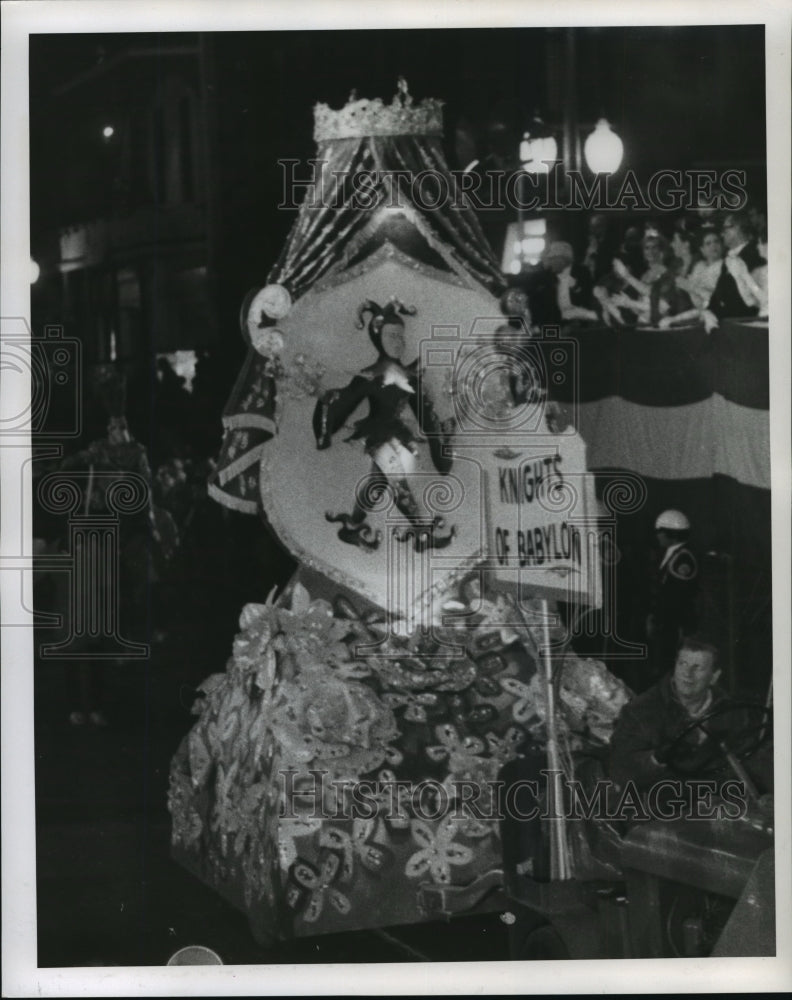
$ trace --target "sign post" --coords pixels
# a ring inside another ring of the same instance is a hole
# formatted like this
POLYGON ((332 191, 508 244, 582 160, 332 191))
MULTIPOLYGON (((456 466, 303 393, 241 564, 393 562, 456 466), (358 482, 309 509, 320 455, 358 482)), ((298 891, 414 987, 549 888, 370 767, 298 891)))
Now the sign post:
POLYGON ((549 821, 552 833, 550 844, 550 863, 551 879, 565 880, 570 877, 568 852, 563 805, 563 791, 559 795, 558 776, 561 771, 558 749, 558 737, 556 724, 553 670, 548 621, 549 612, 547 598, 542 598, 543 625, 542 660, 544 676, 546 703, 547 755, 548 769, 552 775, 552 782, 547 788, 549 821))

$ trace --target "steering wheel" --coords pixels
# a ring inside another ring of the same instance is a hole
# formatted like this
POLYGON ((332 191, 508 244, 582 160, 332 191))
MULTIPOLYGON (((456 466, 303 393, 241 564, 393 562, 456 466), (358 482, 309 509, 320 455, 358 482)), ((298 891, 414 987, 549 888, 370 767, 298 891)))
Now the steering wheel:
POLYGON ((705 776, 717 774, 729 765, 727 753, 739 760, 747 758, 772 737, 772 710, 761 704, 734 701, 719 706, 705 715, 694 720, 681 731, 666 748, 664 758, 670 768, 683 776, 705 776), (695 730, 703 732, 706 738, 699 746, 692 746, 688 739, 695 730), (731 724, 726 718, 723 725, 712 727, 711 723, 731 714, 735 717, 731 724))

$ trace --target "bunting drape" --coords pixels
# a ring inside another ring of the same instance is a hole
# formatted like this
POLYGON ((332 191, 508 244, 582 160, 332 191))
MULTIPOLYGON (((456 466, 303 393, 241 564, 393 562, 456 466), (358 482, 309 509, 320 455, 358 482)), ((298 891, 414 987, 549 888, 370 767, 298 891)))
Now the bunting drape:
POLYGON ((560 374, 552 367, 550 343, 545 350, 549 372, 564 376, 554 380, 557 398, 567 404, 587 445, 589 467, 597 474, 601 490, 612 474, 628 471, 643 478, 643 504, 619 516, 619 531, 624 542, 645 549, 655 515, 665 508, 679 508, 692 520, 697 548, 727 553, 744 569, 769 574, 771 559, 770 504, 771 479, 768 322, 727 320, 710 336, 701 327, 623 332, 603 328, 566 331, 577 343, 574 358, 560 374))

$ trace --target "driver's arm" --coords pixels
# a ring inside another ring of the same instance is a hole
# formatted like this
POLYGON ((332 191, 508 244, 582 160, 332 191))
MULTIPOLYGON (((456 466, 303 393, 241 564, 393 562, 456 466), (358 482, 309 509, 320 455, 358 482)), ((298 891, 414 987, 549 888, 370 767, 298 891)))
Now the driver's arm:
POLYGON ((619 717, 610 744, 610 775, 613 781, 622 786, 630 779, 639 787, 646 787, 656 780, 668 775, 668 766, 658 760, 656 754, 666 742, 655 714, 648 712, 642 705, 631 702, 624 707, 619 717))

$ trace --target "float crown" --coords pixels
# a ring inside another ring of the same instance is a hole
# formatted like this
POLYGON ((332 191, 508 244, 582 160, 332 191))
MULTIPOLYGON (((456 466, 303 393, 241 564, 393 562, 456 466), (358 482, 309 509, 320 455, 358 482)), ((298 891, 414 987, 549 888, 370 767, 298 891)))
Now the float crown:
POLYGON ((404 77, 398 80, 398 90, 391 104, 387 105, 380 99, 357 99, 354 90, 347 104, 341 110, 334 110, 325 104, 316 104, 314 110, 314 139, 318 142, 330 140, 370 136, 407 135, 442 135, 442 101, 430 98, 414 105, 404 77))

